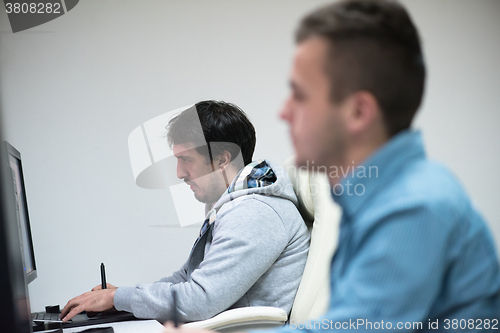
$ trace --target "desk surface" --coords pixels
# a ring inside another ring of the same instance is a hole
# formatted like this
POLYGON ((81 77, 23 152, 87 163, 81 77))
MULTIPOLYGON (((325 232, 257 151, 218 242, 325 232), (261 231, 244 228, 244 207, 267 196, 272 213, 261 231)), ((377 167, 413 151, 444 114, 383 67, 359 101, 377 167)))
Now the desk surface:
MULTIPOLYGON (((105 327, 113 327, 115 333, 163 333, 163 326, 158 321, 154 320, 138 320, 136 321, 132 321, 118 322, 102 324, 87 326, 67 328, 62 330, 65 333, 75 333, 83 331, 90 328, 105 327)), ((54 330, 47 330, 40 333, 47 333, 54 332, 54 330)))

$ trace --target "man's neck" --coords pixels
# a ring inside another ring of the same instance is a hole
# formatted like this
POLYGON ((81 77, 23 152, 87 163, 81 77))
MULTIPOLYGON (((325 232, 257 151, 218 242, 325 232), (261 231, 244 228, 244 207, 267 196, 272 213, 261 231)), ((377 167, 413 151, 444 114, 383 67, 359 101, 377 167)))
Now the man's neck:
MULTIPOLYGON (((239 171, 238 169, 236 172, 235 168, 229 167, 222 172, 223 180, 224 184, 225 184, 223 189, 218 197, 219 198, 223 195, 224 191, 228 188, 233 181, 234 179, 237 175, 239 171)), ((205 215, 210 211, 215 203, 216 202, 209 202, 205 203, 205 215)))
POLYGON ((238 174, 239 170, 236 171, 235 168, 229 167, 224 170, 223 175, 226 189, 228 188, 238 174))
POLYGON ((355 144, 347 149, 342 159, 332 159, 328 165, 338 168, 337 172, 329 172, 328 175, 330 186, 340 183, 345 177, 352 173, 355 168, 360 165, 370 156, 382 147, 390 138, 380 136, 378 138, 370 140, 365 144, 355 144))

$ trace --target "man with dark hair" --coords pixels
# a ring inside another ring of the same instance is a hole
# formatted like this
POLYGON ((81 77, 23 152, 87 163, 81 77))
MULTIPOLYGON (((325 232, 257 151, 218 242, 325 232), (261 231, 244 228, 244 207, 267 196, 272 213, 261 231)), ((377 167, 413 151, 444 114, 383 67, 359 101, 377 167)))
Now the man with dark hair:
MULTIPOLYGON (((331 265, 331 297, 328 311, 313 322, 292 325, 271 332, 320 331, 326 329, 358 332, 388 330, 416 332, 477 331, 498 329, 500 312, 500 270, 493 239, 484 220, 474 207, 461 185, 446 168, 426 158, 420 131, 410 129, 411 122, 421 101, 424 85, 425 69, 418 33, 405 9, 398 2, 378 0, 354 0, 338 2, 315 11, 303 19, 297 32, 297 46, 291 76, 291 93, 280 115, 289 123, 298 165, 327 168, 333 198, 342 208, 339 243, 331 265)), ((176 331, 167 323, 167 333, 176 331)))
POLYGON ((178 160, 178 172, 177 177, 184 180, 192 189, 196 198, 200 201, 206 203, 208 208, 219 199, 221 195, 229 185, 229 181, 246 165, 251 164, 256 141, 255 129, 242 110, 234 104, 212 101, 198 102, 195 107, 187 110, 170 120, 167 126, 167 139, 178 160), (180 168, 185 164, 186 156, 192 150, 185 147, 194 147, 192 153, 196 156, 203 157, 205 167, 204 172, 193 177, 185 174, 186 168, 180 168), (222 175, 226 178, 218 179, 214 169, 215 157, 224 157, 226 152, 230 157, 229 161, 231 167, 228 171, 235 174, 228 176, 226 169, 222 175), (194 186, 197 181, 209 181, 208 186, 194 186), (182 156, 179 154, 182 149, 182 156), (203 177, 210 174, 211 176, 203 177))
POLYGON ((115 287, 111 285, 103 291, 99 285, 90 292, 70 300, 61 313, 61 317, 67 320, 82 311, 103 311, 113 308, 130 312, 139 318, 154 318, 163 322, 171 318, 174 291, 178 296, 177 306, 178 320, 186 322, 208 319, 227 309, 251 306, 273 306, 290 312, 303 272, 309 248, 310 234, 297 208, 298 203, 286 171, 281 167, 267 160, 252 161, 256 140, 254 127, 243 111, 233 104, 214 101, 203 101, 177 115, 167 124, 167 138, 177 160, 177 177, 189 185, 197 200, 206 204, 206 216, 199 235, 186 262, 181 269, 153 284, 140 284, 135 287, 115 287))

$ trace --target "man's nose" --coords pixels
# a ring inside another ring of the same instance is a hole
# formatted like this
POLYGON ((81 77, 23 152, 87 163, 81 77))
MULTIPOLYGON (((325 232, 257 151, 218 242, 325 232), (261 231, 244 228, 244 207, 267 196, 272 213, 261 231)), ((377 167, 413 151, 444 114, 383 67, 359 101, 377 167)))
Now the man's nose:
POLYGON ((292 119, 292 106, 291 97, 290 97, 286 99, 284 104, 279 114, 280 118, 290 123, 292 119))
POLYGON ((177 163, 177 178, 182 179, 187 178, 188 174, 188 173, 184 167, 179 163, 177 163))

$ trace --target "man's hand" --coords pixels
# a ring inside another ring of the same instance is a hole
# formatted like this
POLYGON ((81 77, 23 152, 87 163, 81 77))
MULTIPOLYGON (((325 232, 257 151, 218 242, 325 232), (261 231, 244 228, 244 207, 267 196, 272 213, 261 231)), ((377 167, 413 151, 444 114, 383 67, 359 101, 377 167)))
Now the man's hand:
MULTIPOLYGON (((109 283, 107 283, 106 286, 107 289, 116 289, 119 288, 109 283)), ((99 285, 91 289, 93 290, 91 291, 102 290, 102 286, 100 283, 99 285)))
POLYGON ((63 321, 67 321, 71 319, 76 315, 83 311, 96 312, 100 312, 112 309, 114 306, 114 302, 113 300, 116 289, 116 287, 112 289, 97 290, 85 293, 70 300, 66 305, 61 312, 60 319, 61 317, 63 321))

